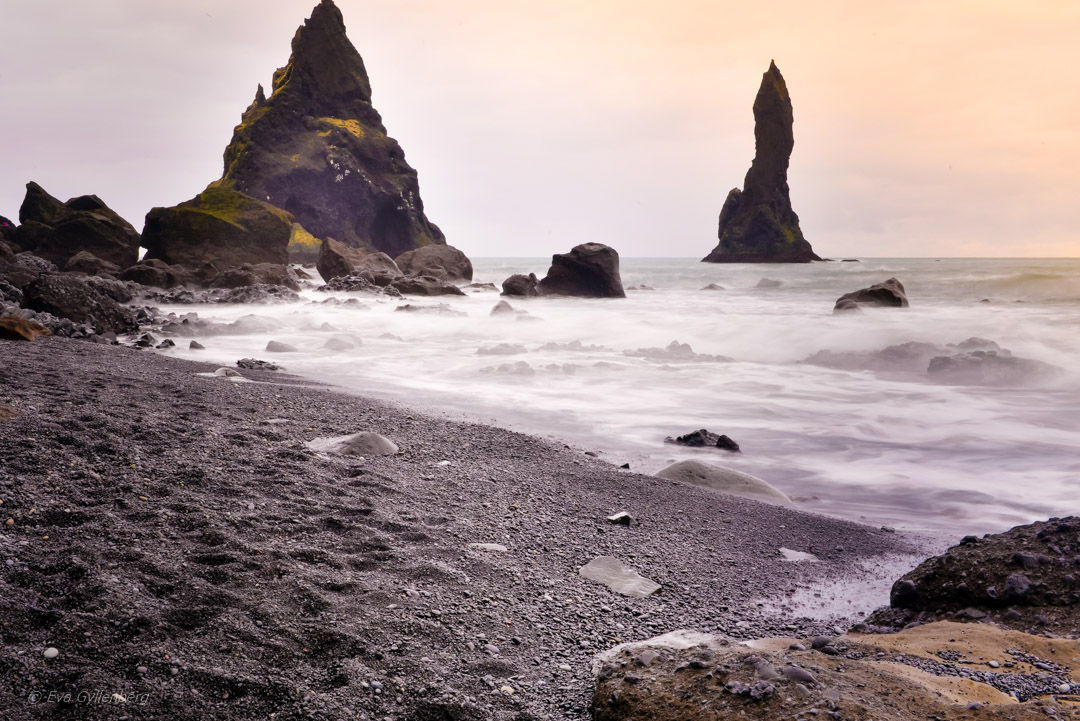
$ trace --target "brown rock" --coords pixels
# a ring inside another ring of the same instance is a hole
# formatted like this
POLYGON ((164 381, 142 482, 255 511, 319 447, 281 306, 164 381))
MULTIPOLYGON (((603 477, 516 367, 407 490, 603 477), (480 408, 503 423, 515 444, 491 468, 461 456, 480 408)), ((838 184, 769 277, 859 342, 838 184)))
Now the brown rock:
POLYGON ((38 336, 51 336, 51 330, 35 322, 18 317, 9 315, 0 318, 0 340, 17 341, 34 341, 38 336))
POLYGON ((399 277, 403 274, 395 262, 385 253, 378 252, 374 253, 351 247, 332 238, 323 240, 316 268, 326 283, 335 278, 358 275, 379 285, 386 285, 392 280, 399 277))
POLYGON ((890 279, 853 292, 842 295, 836 302, 833 312, 849 311, 860 305, 887 307, 910 307, 904 287, 900 281, 895 278, 890 279))
POLYGON ((452 282, 471 281, 473 277, 473 268, 471 262, 462 251, 448 245, 431 244, 402 254, 394 260, 405 275, 428 275, 452 282))

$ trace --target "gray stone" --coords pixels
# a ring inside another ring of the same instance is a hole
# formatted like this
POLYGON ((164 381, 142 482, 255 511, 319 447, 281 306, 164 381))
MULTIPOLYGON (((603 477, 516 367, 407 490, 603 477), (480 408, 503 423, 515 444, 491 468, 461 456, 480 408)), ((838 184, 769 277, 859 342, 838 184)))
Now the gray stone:
POLYGON ((268 342, 265 351, 270 352, 284 353, 287 352, 297 352, 296 348, 290 345, 273 340, 268 342))
POLYGON ((599 556, 591 561, 579 570, 579 574, 585 578, 605 584, 614 591, 627 596, 641 598, 646 597, 661 589, 660 585, 642 576, 612 556, 599 556))
POLYGON ((695 460, 679 461, 654 474, 658 477, 699 486, 776 505, 793 506, 793 502, 783 493, 763 480, 737 470, 712 465, 695 460))
POLYGON ((306 444, 309 449, 321 453, 355 456, 381 456, 392 455, 398 452, 398 446, 388 439, 381 435, 373 432, 360 432, 355 434, 337 437, 323 438, 316 438, 306 444))

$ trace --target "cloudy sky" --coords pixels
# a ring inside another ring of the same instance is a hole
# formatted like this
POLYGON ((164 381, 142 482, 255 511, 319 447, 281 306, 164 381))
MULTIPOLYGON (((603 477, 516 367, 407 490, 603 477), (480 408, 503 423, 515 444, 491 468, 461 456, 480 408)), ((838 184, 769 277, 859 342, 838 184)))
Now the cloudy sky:
MULTIPOLYGON (((822 256, 1080 256, 1080 85, 1072 74, 1080 59, 1080 4, 1070 0, 912 0, 901 3, 775 0, 767 4, 697 0, 336 0, 371 76, 375 105, 417 169, 429 217, 443 228, 449 241, 474 256, 542 256, 588 240, 608 243, 627 256, 703 256, 715 245, 717 214, 728 189, 741 184, 753 154, 752 102, 762 74, 774 58, 791 90, 796 119, 790 190, 806 236, 822 256)), ((34 179, 59 198, 95 192, 139 228, 148 209, 189 199, 221 174, 221 154, 259 82, 269 87, 273 70, 286 62, 294 29, 310 14, 313 0, 0 0, 0 214, 15 219, 26 181, 34 179)))

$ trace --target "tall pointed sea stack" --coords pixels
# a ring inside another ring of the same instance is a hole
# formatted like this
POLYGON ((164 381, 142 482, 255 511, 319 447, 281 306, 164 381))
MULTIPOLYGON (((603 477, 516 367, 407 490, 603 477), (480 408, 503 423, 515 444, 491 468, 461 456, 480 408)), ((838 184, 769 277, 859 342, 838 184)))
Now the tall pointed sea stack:
POLYGON ((322 0, 292 40, 292 54, 287 65, 275 72, 269 98, 260 86, 224 154, 225 167, 222 185, 288 211, 307 232, 318 238, 332 237, 353 247, 385 252, 392 257, 427 244, 445 244, 443 233, 425 217, 415 170, 408 165, 399 144, 387 135, 380 116, 371 103, 371 88, 362 58, 346 36, 342 14, 331 0, 322 0))
POLYGON ((755 121, 755 158, 745 178, 743 190, 736 188, 730 191, 719 215, 718 245, 702 262, 760 263, 805 262, 820 260, 802 234, 798 217, 791 207, 787 177, 790 156, 793 148, 793 111, 786 83, 773 62, 764 76, 753 106, 755 121))

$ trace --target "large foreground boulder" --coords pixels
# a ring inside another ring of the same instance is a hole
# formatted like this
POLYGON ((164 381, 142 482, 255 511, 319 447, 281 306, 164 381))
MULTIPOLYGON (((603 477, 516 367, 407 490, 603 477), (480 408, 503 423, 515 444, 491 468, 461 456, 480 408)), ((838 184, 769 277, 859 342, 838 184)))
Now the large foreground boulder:
POLYGON ((895 278, 890 279, 844 295, 837 299, 834 309, 834 313, 852 310, 864 305, 868 306, 891 307, 910 307, 903 284, 895 278))
POLYGON ((619 269, 619 255, 612 247, 598 243, 586 243, 574 247, 569 253, 553 255, 551 265, 545 278, 539 281, 538 287, 541 295, 557 295, 602 298, 622 298, 626 297, 621 281, 619 269))
POLYGON ((892 587, 889 607, 877 611, 867 619, 870 624, 899 628, 911 623, 948 619, 962 621, 991 621, 1003 627, 1032 632, 1074 633, 1080 625, 1080 517, 1069 517, 1019 526, 1000 534, 966 537, 942 554, 926 561, 897 581, 892 587))
POLYGON ((805 262, 820 260, 803 236, 797 215, 791 205, 787 175, 793 144, 793 110, 786 82, 773 62, 764 74, 753 107, 755 122, 755 157, 745 179, 743 189, 731 189, 719 214, 718 236, 719 244, 702 262, 772 263, 785 262, 805 262))
POLYGON ((24 289, 24 305, 31 310, 47 313, 79 323, 91 324, 97 332, 130 333, 138 330, 135 313, 88 284, 85 279, 78 276, 46 273, 41 275, 24 289))
POLYGON ((473 267, 470 260, 462 251, 448 245, 431 244, 399 255, 394 261, 405 275, 428 275, 452 282, 467 282, 473 279, 473 267))
POLYGON ((394 260, 382 252, 371 252, 351 247, 332 238, 327 238, 322 242, 316 266, 325 283, 337 278, 355 275, 363 277, 377 285, 386 286, 393 280, 402 276, 402 272, 394 260))
POLYGON ((61 267, 77 254, 84 251, 118 267, 125 267, 137 262, 140 243, 139 233, 130 224, 113 211, 95 195, 80 196, 63 203, 49 194, 35 182, 29 182, 19 214, 20 225, 10 233, 10 239, 23 248, 61 267))
POLYGON ((767 482, 754 476, 733 469, 717 466, 694 460, 687 460, 672 464, 654 474, 658 477, 699 486, 776 505, 793 506, 791 499, 767 482))
POLYGON ((292 216, 276 207, 218 184, 213 184, 197 197, 173 207, 153 209, 147 214, 142 243, 147 249, 146 258, 195 269, 210 262, 222 270, 247 264, 270 263, 284 266, 288 261, 287 249, 292 230, 292 216))
POLYGON ((372 105, 371 87, 363 60, 347 36, 342 14, 331 0, 322 0, 293 38, 288 64, 274 73, 271 94, 259 87, 254 101, 244 113, 224 154, 224 182, 241 192, 289 211, 306 231, 318 239, 332 237, 352 247, 396 256, 421 246, 445 243, 443 232, 426 218, 415 169, 410 167, 399 144, 388 136, 379 114, 372 105))

